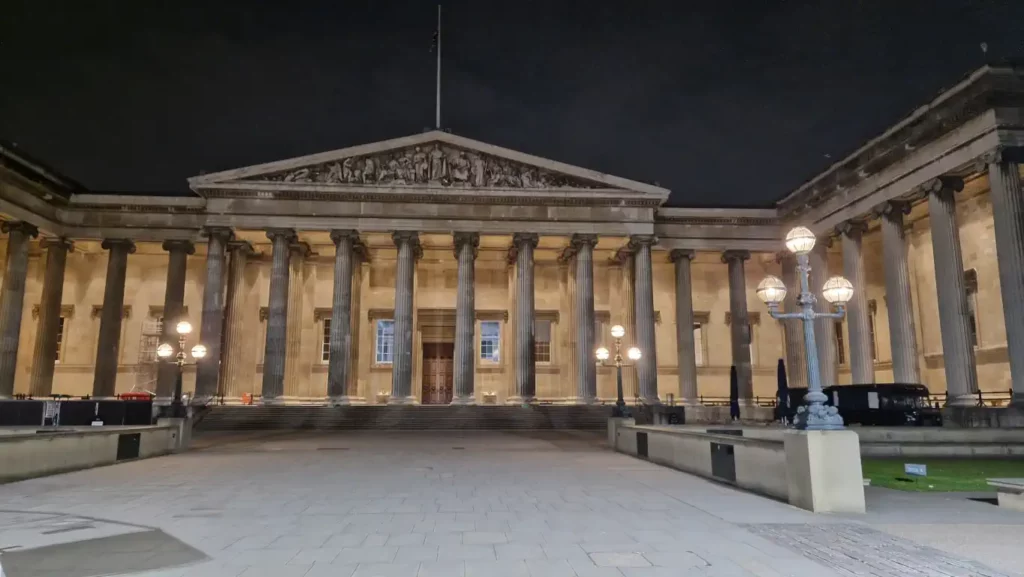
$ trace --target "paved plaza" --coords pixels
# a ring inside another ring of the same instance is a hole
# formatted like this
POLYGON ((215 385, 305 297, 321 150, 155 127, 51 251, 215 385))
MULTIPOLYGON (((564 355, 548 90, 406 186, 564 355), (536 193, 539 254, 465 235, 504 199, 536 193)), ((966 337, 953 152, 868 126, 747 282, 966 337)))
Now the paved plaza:
POLYGON ((983 503, 941 495, 925 496, 869 489, 868 514, 859 516, 818 515, 608 451, 601 436, 591 433, 548 432, 368 433, 208 434, 198 438, 193 452, 0 486, 0 561, 7 577, 83 577, 89 575, 335 577, 547 577, 958 576, 999 577, 1024 574, 1024 556, 1019 545, 1024 516, 983 503))

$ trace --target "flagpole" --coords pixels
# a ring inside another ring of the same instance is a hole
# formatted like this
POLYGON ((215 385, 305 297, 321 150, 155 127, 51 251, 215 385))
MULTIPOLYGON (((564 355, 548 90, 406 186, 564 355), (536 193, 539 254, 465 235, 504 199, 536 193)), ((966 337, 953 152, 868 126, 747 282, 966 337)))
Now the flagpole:
POLYGON ((437 41, 436 45, 437 49, 436 74, 436 97, 435 126, 437 130, 441 129, 441 6, 439 3, 437 18, 437 41))

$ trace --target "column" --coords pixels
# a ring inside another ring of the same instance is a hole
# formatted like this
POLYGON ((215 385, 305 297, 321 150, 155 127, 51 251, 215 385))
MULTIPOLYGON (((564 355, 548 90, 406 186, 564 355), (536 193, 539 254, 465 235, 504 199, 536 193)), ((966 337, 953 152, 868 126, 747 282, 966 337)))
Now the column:
POLYGON ((750 252, 739 250, 730 250, 723 253, 722 260, 728 264, 729 296, 731 321, 730 325, 731 337, 732 359, 737 371, 739 401, 741 405, 751 405, 753 397, 752 374, 750 351, 751 340, 745 281, 744 261, 750 258, 750 252))
POLYGON ((233 235, 229 228, 208 228, 204 233, 209 237, 206 264, 206 279, 204 290, 199 341, 206 346, 207 354, 203 359, 197 360, 195 397, 196 403, 205 404, 218 393, 218 389, 224 317, 225 270, 226 248, 233 235))
POLYGON ((289 277, 290 245, 295 239, 295 232, 291 229, 272 229, 267 232, 267 236, 272 242, 272 259, 266 327, 266 336, 262 388, 263 403, 276 403, 284 392, 284 381, 286 357, 287 323, 287 310, 289 287, 289 277))
MULTIPOLYGON (((175 347, 179 339, 176 330, 176 324, 183 319, 184 296, 188 255, 194 254, 194 244, 187 240, 168 240, 163 243, 163 249, 168 251, 168 264, 163 313, 161 343, 168 343, 175 347)), ((171 399, 177 378, 177 367, 167 362, 158 362, 156 396, 162 400, 171 399)))
POLYGON ((641 358, 637 364, 637 374, 640 396, 643 403, 654 404, 659 402, 657 382, 657 366, 655 322, 653 299, 653 272, 651 256, 651 246, 657 242, 656 237, 645 235, 632 236, 630 242, 634 256, 635 305, 637 344, 641 351, 641 358))
MULTIPOLYGON (((807 363, 802 322, 794 321, 781 321, 784 332, 788 387, 795 388, 807 387, 807 363)), ((799 312, 801 307, 797 302, 801 282, 798 274, 796 257, 787 251, 779 257, 782 267, 782 280, 788 290, 783 306, 786 313, 799 312)))
POLYGON ((313 254, 310 246, 303 242, 293 242, 290 247, 291 253, 289 264, 289 289, 286 310, 286 340, 285 353, 286 360, 283 397, 285 401, 292 400, 303 402, 311 400, 312 395, 309 387, 309 383, 312 367, 312 360, 309 355, 303 355, 303 328, 313 323, 312 309, 306 306, 307 279, 306 274, 306 262, 313 254))
POLYGON ((883 206, 880 213, 887 310, 889 326, 894 381, 898 383, 921 383, 912 303, 910 277, 903 217, 910 209, 910 203, 891 202, 883 206))
POLYGON ((847 306, 847 322, 850 344, 850 364, 853 384, 874 384, 874 354, 871 340, 869 314, 866 292, 866 280, 861 249, 863 233, 867 230, 862 222, 849 221, 840 225, 844 274, 854 287, 853 296, 847 306))
POLYGON ((246 333, 252 331, 252 327, 246 323, 246 306, 248 302, 248 295, 245 271, 249 257, 254 254, 253 246, 247 241, 233 241, 228 243, 227 249, 230 255, 228 269, 227 290, 224 327, 225 331, 220 380, 225 398, 238 400, 244 392, 253 392, 253 382, 255 375, 252 371, 252 363, 245 363, 246 333))
POLYGON ((414 301, 413 296, 416 260, 422 255, 417 232, 401 231, 393 233, 392 237, 398 251, 397 261, 394 324, 394 344, 392 372, 392 386, 391 403, 410 404, 416 401, 412 393, 413 323, 413 312, 414 301))
POLYGON ((128 255, 135 252, 135 244, 129 239, 105 239, 100 246, 109 251, 104 292, 103 308, 101 312, 92 396, 101 398, 115 396, 119 359, 119 349, 124 307, 124 296, 128 255))
POLYGON ((972 406, 976 403, 972 393, 977 390, 977 371, 969 324, 969 311, 966 290, 961 246, 955 206, 955 193, 963 189, 963 180, 942 178, 934 180, 925 186, 928 196, 928 204, 931 229, 944 366, 947 388, 947 406, 972 406))
POLYGON ((4 221, 0 230, 9 234, 6 266, 0 296, 0 399, 13 396, 16 373, 16 367, 20 337, 21 319, 22 321, 28 262, 28 251, 30 240, 39 234, 35 226, 27 223, 18 221, 4 221))
POLYGON ((534 284, 534 250, 540 238, 535 234, 518 233, 513 236, 516 264, 516 324, 515 347, 515 390, 514 401, 525 402, 533 401, 536 394, 536 381, 534 352, 534 329, 535 307, 534 284))
POLYGON ((693 250, 683 250, 677 249, 670 252, 670 259, 675 263, 676 315, 677 343, 680 400, 684 405, 693 406, 700 405, 697 384, 697 371, 695 354, 693 301, 692 292, 691 262, 695 254, 693 250))
POLYGON ((454 392, 452 404, 470 404, 474 403, 475 349, 475 262, 480 236, 476 233, 455 233, 453 237, 455 254, 457 261, 457 283, 455 341, 454 346, 454 392))
MULTIPOLYGON (((625 331, 625 336, 622 340, 622 346, 623 356, 631 346, 639 346, 636 327, 636 296, 634 255, 630 251, 628 245, 620 250, 617 258, 621 264, 621 301, 617 303, 623 312, 622 321, 625 331)), ((636 402, 639 397, 638 376, 636 366, 623 367, 623 381, 624 399, 636 402)), ((609 339, 611 335, 607 334, 603 338, 609 339)))
POLYGON ((575 345, 575 371, 576 381, 575 394, 578 402, 593 403, 597 397, 595 353, 595 307, 593 261, 594 248, 597 242, 597 236, 590 234, 577 234, 572 237, 571 244, 575 254, 575 280, 574 303, 576 324, 575 345))
POLYGON ((988 172, 991 191, 990 198, 992 203, 1000 284, 1007 339, 1007 348, 1012 386, 1012 405, 1017 406, 1024 405, 1024 198, 1019 171, 1020 148, 987 155, 984 160, 988 163, 988 172))
POLYGON ((30 394, 36 397, 51 396, 55 362, 57 353, 57 335, 59 327, 67 254, 73 247, 73 243, 65 238, 44 238, 40 244, 46 251, 46 265, 44 275, 43 291, 39 308, 39 319, 31 369, 30 394))
MULTIPOLYGON (((838 360, 836 348, 835 319, 827 318, 819 318, 814 321, 814 328, 821 386, 824 388, 838 383, 838 360)), ((830 241, 827 237, 819 240, 809 256, 810 271, 809 276, 810 292, 816 296, 815 312, 831 312, 831 305, 821 297, 821 290, 829 275, 827 254, 830 241)))
POLYGON ((349 404, 348 382, 350 373, 352 340, 351 327, 352 287, 355 253, 355 246, 358 241, 358 234, 351 230, 333 230, 330 235, 336 247, 334 270, 329 352, 327 393, 331 404, 349 404))

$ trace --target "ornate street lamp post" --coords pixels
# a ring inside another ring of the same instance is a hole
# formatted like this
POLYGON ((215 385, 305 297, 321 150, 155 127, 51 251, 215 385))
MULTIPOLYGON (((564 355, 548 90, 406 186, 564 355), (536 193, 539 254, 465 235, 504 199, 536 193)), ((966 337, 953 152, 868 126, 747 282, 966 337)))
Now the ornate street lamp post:
MULTIPOLYGON (((182 400, 182 378, 183 368, 186 360, 185 345, 186 336, 192 331, 192 325, 186 321, 179 321, 175 327, 179 337, 177 347, 169 343, 162 343, 157 349, 157 356, 166 361, 170 361, 173 354, 177 367, 177 372, 173 400, 172 399, 170 418, 182 418, 186 416, 182 400)), ((203 344, 196 344, 191 350, 192 358, 199 360, 206 356, 207 350, 203 344)))
MULTIPOLYGON (((614 340, 615 352, 612 362, 616 368, 617 388, 617 399, 613 413, 613 417, 617 417, 626 418, 630 417, 630 413, 625 403, 624 399, 622 375, 623 359, 621 352, 621 340, 625 333, 625 329, 620 325, 616 325, 611 328, 611 334, 614 340)), ((596 355, 598 364, 608 366, 608 361, 610 357, 610 352, 606 347, 601 347, 596 350, 596 355)), ((634 362, 641 358, 641 351, 636 347, 631 347, 627 352, 628 358, 634 362)))
POLYGON ((806 227, 796 227, 786 235, 786 247, 796 255, 798 276, 800 280, 800 292, 796 301, 802 310, 798 312, 780 313, 779 306, 787 294, 787 288, 778 277, 768 276, 758 285, 757 295, 768 307, 770 315, 776 319, 799 319, 803 320, 805 351, 808 375, 808 392, 805 398, 808 407, 799 407, 794 424, 796 428, 810 430, 832 430, 844 428, 842 419, 835 407, 827 407, 823 404, 828 399, 822 391, 814 332, 814 319, 819 318, 841 319, 845 313, 845 305, 853 296, 853 286, 848 280, 840 276, 833 276, 826 281, 822 289, 823 298, 837 308, 835 313, 818 313, 814 311, 816 296, 810 291, 808 276, 811 269, 808 256, 815 244, 815 235, 806 227))

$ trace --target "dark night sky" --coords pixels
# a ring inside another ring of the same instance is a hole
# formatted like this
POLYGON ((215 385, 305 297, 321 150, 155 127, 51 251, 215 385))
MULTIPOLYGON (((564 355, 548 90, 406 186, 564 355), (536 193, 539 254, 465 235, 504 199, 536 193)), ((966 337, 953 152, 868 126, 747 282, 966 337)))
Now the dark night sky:
MULTIPOLYGON (((625 177, 657 182, 673 190, 672 205, 767 206, 986 61, 979 44, 989 43, 988 59, 1024 54, 1024 0, 880 0, 665 2, 643 1, 444 0, 443 125, 456 134, 625 177)), ((434 70, 430 45, 436 17, 436 1, 365 1, 189 0, 101 1, 7 0, 0 22, 0 135, 94 190, 159 193, 185 191, 189 176, 416 133, 433 124, 434 70)))

